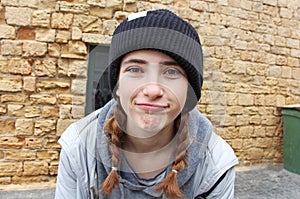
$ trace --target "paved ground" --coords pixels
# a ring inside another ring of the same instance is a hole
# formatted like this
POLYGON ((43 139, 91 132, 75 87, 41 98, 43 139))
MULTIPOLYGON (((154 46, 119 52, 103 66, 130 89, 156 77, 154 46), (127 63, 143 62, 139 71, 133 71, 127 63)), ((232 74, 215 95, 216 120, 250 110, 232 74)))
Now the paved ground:
MULTIPOLYGON (((235 194, 235 199, 300 199, 300 175, 293 173, 287 171, 281 168, 253 168, 245 170, 240 168, 237 171, 235 194)), ((14 189, 0 189, 0 199, 53 199, 55 190, 53 186, 48 187, 40 189, 32 189, 24 188, 18 191, 14 189)))

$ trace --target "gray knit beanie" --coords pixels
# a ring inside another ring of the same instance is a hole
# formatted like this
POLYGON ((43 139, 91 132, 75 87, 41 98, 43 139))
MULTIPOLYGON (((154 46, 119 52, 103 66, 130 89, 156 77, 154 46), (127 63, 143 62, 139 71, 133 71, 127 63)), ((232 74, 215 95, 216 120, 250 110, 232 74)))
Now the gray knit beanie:
POLYGON ((157 50, 166 54, 174 59, 185 71, 188 77, 189 85, 187 101, 183 111, 189 111, 195 107, 201 95, 201 89, 203 81, 203 57, 201 43, 197 32, 191 25, 170 11, 163 9, 158 10, 153 10, 132 14, 119 25, 114 32, 110 48, 109 59, 110 88, 113 94, 117 84, 121 59, 128 53, 136 50, 147 49, 157 50))

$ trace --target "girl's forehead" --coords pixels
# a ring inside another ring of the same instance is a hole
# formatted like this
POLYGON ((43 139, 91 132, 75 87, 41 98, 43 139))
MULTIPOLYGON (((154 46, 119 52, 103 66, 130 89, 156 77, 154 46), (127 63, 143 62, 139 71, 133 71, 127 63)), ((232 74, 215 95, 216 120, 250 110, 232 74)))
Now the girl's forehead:
POLYGON ((148 62, 152 62, 156 63, 168 61, 176 62, 173 58, 159 51, 153 50, 136 50, 138 51, 134 51, 127 54, 123 57, 122 62, 123 63, 129 60, 144 60, 148 62))

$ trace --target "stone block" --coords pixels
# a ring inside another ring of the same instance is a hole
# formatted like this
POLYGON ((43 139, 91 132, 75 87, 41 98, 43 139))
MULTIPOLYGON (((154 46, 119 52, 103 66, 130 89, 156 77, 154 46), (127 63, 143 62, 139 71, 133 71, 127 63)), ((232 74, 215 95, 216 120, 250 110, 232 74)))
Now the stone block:
POLYGON ((93 23, 97 21, 98 19, 98 17, 87 15, 89 16, 85 15, 74 15, 74 19, 73 26, 80 28, 82 30, 83 30, 93 23))
POLYGON ((49 174, 49 166, 47 162, 45 161, 25 161, 24 164, 24 168, 23 175, 26 176, 46 175, 49 174))
POLYGON ((28 151, 22 150, 23 151, 17 150, 10 150, 6 151, 5 155, 5 159, 8 160, 14 160, 18 161, 19 159, 19 161, 24 160, 35 160, 36 156, 36 153, 32 151, 28 151))
POLYGON ((38 136, 53 135, 57 134, 56 133, 56 120, 54 119, 48 119, 46 120, 37 120, 35 123, 34 130, 34 134, 38 136))
POLYGON ((14 176, 11 178, 12 182, 12 184, 25 184, 36 183, 40 183, 41 181, 41 177, 39 176, 27 176, 22 175, 18 176, 14 176))
POLYGON ((37 29, 36 32, 36 38, 34 38, 38 41, 43 42, 53 42, 55 41, 56 31, 55 29, 37 29))
POLYGON ((61 149, 61 147, 58 142, 58 138, 50 137, 46 137, 48 138, 44 138, 44 148, 47 149, 61 149))
POLYGON ((47 52, 47 44, 42 42, 32 41, 24 41, 23 44, 23 56, 31 56, 35 57, 44 56, 47 52))
POLYGON ((71 26, 73 19, 73 14, 69 13, 53 13, 51 19, 51 27, 57 29, 69 29, 71 26))
POLYGON ((32 71, 32 61, 30 59, 12 58, 8 63, 8 72, 12 74, 23 75, 30 75, 32 71))
POLYGON ((9 177, 0 177, 0 185, 7 185, 12 183, 10 175, 9 177))
POLYGON ((15 134, 18 136, 26 136, 33 135, 34 123, 35 122, 31 119, 16 119, 15 126, 15 134))
POLYGON ((49 27, 50 25, 51 15, 51 11, 49 10, 35 10, 34 12, 33 10, 32 17, 32 24, 33 26, 44 27, 49 27))
POLYGON ((72 118, 79 119, 84 117, 85 115, 85 107, 83 106, 79 106, 73 105, 72 108, 72 118))
POLYGON ((41 113, 40 106, 25 106, 24 109, 24 116, 27 118, 32 118, 41 116, 41 113))
POLYGON ((80 28, 76 27, 72 27, 72 29, 71 36, 72 40, 81 40, 82 36, 82 32, 80 28))
POLYGON ((48 106, 43 106, 42 111, 42 117, 45 118, 58 118, 59 116, 59 109, 58 107, 48 106))
POLYGON ((8 116, 12 116, 19 117, 23 116, 24 112, 23 111, 24 105, 14 104, 8 104, 7 107, 8 112, 8 116))
POLYGON ((70 40, 71 36, 71 35, 70 31, 62 30, 57 30, 56 39, 55 41, 58 43, 66 43, 70 40))
POLYGON ((20 27, 18 30, 18 38, 16 39, 21 40, 34 40, 35 38, 35 33, 34 29, 25 27, 20 27))
POLYGON ((25 94, 4 94, 2 95, 1 96, 1 102, 4 103, 23 103, 27 102, 28 98, 29 97, 25 94))
POLYGON ((69 51, 67 52, 75 54, 87 55, 87 47, 85 43, 80 41, 69 41, 68 46, 69 51))
POLYGON ((98 34, 88 33, 83 33, 82 41, 87 42, 85 43, 104 45, 109 45, 111 42, 111 36, 98 34))
POLYGON ((23 89, 25 92, 29 92, 32 93, 36 91, 36 77, 24 77, 23 80, 23 89))
POLYGON ((238 105, 246 106, 253 105, 254 105, 254 96, 251 94, 238 94, 238 105))
POLYGON ((7 55, 18 56, 22 55, 23 51, 22 53, 22 43, 21 41, 9 40, 2 40, 1 43, 1 51, 2 55, 7 55))
POLYGON ((22 172, 22 162, 18 162, 12 161, 10 162, 0 162, 0 175, 1 177, 6 176, 20 175, 22 172))
POLYGON ((59 44, 55 43, 49 43, 48 46, 48 54, 52 57, 59 57, 61 53, 61 46, 59 44))
POLYGON ((54 94, 31 94, 29 98, 31 103, 34 104, 52 104, 52 105, 56 103, 56 95, 54 94))
POLYGON ((14 27, 12 26, 1 24, 0 27, 0 39, 15 39, 16 37, 16 31, 14 27))
POLYGON ((61 1, 59 2, 58 3, 59 11, 65 12, 76 13, 82 13, 89 14, 89 10, 90 6, 87 4, 74 3, 70 3, 62 1, 61 1))
POLYGON ((58 151, 50 150, 43 150, 41 151, 37 151, 37 159, 40 160, 58 160, 59 158, 59 153, 58 151))
POLYGON ((32 14, 32 9, 28 8, 16 7, 6 7, 6 11, 5 16, 7 23, 7 24, 12 25, 26 26, 30 26, 31 22, 32 14))
POLYGON ((15 123, 14 119, 10 118, 0 118, 0 126, 3 128, 0 128, 0 135, 5 134, 14 134, 15 128, 15 123))
POLYGON ((36 60, 35 63, 35 75, 39 76, 43 76, 54 77, 56 74, 56 62, 53 60, 49 60, 45 59, 47 60, 36 60))
POLYGON ((25 138, 25 143, 24 148, 27 149, 41 149, 42 147, 43 142, 42 138, 35 138, 31 137, 29 138, 25 138))
POLYGON ((64 119, 72 119, 72 109, 73 105, 62 105, 61 107, 60 105, 59 114, 59 118, 64 119))
POLYGON ((52 175, 57 175, 58 171, 57 173, 58 169, 59 163, 58 161, 51 161, 50 163, 49 170, 49 174, 52 175))
POLYGON ((102 34, 112 36, 113 33, 118 24, 118 21, 114 20, 107 20, 103 22, 103 25, 102 34))
POLYGON ((5 136, 1 137, 0 138, 0 148, 5 149, 20 149, 22 148, 24 144, 24 140, 20 138, 5 136))
POLYGON ((42 92, 53 93, 63 93, 68 91, 70 87, 70 85, 69 80, 58 80, 60 81, 52 80, 40 80, 37 84, 38 90, 42 92))
POLYGON ((86 79, 74 79, 72 80, 71 89, 71 93, 76 94, 80 94, 84 95, 86 91, 86 83, 87 85, 86 79))

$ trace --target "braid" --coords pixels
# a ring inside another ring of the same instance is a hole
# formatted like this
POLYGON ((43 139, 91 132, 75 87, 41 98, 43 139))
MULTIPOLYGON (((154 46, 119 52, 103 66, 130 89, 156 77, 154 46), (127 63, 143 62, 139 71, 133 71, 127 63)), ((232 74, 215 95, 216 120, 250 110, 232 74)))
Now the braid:
POLYGON ((113 188, 119 184, 119 178, 117 170, 119 164, 120 154, 120 149, 122 146, 122 142, 124 139, 124 135, 123 131, 120 126, 124 126, 126 123, 126 118, 122 110, 118 105, 117 105, 114 110, 114 116, 111 117, 107 122, 104 128, 104 132, 107 133, 107 137, 109 142, 109 148, 111 152, 112 156, 111 162, 112 166, 112 170, 111 171, 104 181, 101 187, 101 191, 106 194, 110 194, 112 192, 113 188))
POLYGON ((176 121, 175 125, 178 136, 177 145, 178 147, 175 153, 175 159, 172 165, 172 172, 169 173, 161 184, 156 187, 156 191, 158 191, 163 190, 165 195, 168 197, 173 198, 180 198, 184 197, 180 190, 177 180, 177 172, 183 170, 186 164, 185 160, 186 150, 187 147, 189 143, 188 130, 188 126, 186 122, 188 118, 188 114, 185 114, 181 117, 179 116, 176 121))

